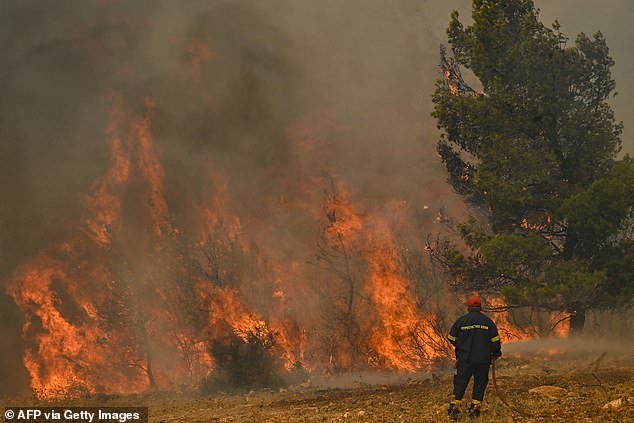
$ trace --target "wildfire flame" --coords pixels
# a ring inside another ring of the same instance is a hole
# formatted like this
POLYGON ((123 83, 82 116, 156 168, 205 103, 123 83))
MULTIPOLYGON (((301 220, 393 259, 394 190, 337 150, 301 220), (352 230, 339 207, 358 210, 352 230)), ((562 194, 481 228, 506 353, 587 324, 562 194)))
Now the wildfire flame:
MULTIPOLYGON (((299 122, 287 131, 297 159, 304 166, 297 176, 298 194, 277 209, 278 217, 269 221, 291 231, 289 213, 296 212, 315 232, 314 256, 306 257, 294 251, 274 255, 261 246, 273 230, 251 216, 244 216, 232 200, 231 180, 211 162, 203 184, 204 200, 191 205, 197 216, 194 229, 185 234, 174 216, 166 192, 167 175, 156 148, 152 124, 154 105, 150 99, 137 103, 113 95, 106 132, 108 164, 84 198, 84 214, 75 231, 23 264, 10 278, 7 292, 24 313, 23 337, 26 346, 23 360, 34 392, 42 399, 79 396, 92 393, 125 394, 186 386, 191 389, 218 368, 213 346, 230 335, 246 345, 255 339, 275 353, 288 371, 298 366, 307 371, 329 373, 371 368, 407 372, 425 369, 450 352, 440 315, 423 309, 417 296, 415 282, 405 270, 396 222, 408 219, 409 204, 398 200, 381 206, 357 200, 343 178, 328 171, 328 158, 316 152, 328 151, 328 138, 341 127, 333 113, 322 113, 318 119, 299 122)), ((197 80, 212 56, 206 44, 195 42, 186 49, 188 62, 197 80)), ((524 332, 504 312, 496 317, 504 342, 526 340, 536 334, 524 332)), ((553 329, 560 337, 566 334, 564 322, 553 329)), ((553 315, 553 324, 561 318, 553 315)))
MULTIPOLYGON (((173 233, 163 192, 164 171, 154 151, 150 128, 151 103, 146 101, 147 112, 143 117, 129 121, 126 134, 122 134, 123 112, 116 103, 111 112, 111 123, 106 130, 110 147, 110 166, 95 182, 85 200, 88 216, 77 234, 24 265, 11 279, 8 292, 25 313, 24 335, 28 345, 24 358, 34 392, 42 398, 66 396, 97 392, 112 393, 129 393, 142 391, 153 385, 166 387, 182 381, 192 373, 173 374, 180 367, 172 363, 160 368, 160 358, 149 359, 148 342, 138 338, 152 338, 154 342, 174 351, 183 348, 184 334, 168 340, 164 336, 179 331, 174 327, 178 319, 168 308, 146 307, 124 301, 138 300, 139 286, 133 289, 120 287, 122 281, 116 281, 108 262, 113 242, 126 242, 121 236, 122 215, 126 207, 122 192, 132 180, 142 186, 145 197, 143 219, 148 228, 142 248, 157 250, 163 237, 173 233), (142 318, 131 315, 138 308, 148 315, 142 318)), ((156 281, 151 287, 143 283, 157 301, 171 301, 168 291, 156 281)), ((202 372, 208 372, 208 357, 203 357, 202 372)), ((194 340, 194 346, 200 349, 200 341, 194 340)))
MULTIPOLYGON (((321 217, 325 267, 345 284, 344 298, 331 278, 321 290, 343 320, 302 322, 292 304, 301 295, 320 295, 298 284, 306 277, 302 262, 274 259, 253 246, 255 241, 247 238, 255 223, 245 226, 232 204, 229 183, 220 171, 210 169, 208 182, 214 188, 206 203, 198 206, 199 227, 191 247, 202 251, 203 263, 218 265, 193 277, 179 245, 185 242, 172 220, 165 193, 165 173, 155 149, 151 131, 153 103, 146 99, 143 113, 135 116, 118 98, 110 109, 111 122, 106 129, 109 149, 109 166, 95 181, 85 199, 86 216, 76 233, 23 265, 11 278, 8 292, 24 312, 25 365, 34 391, 40 398, 74 397, 89 393, 131 393, 194 384, 213 372, 216 365, 211 348, 227 327, 240 342, 249 343, 254 338, 273 351, 289 370, 299 365, 308 372, 323 368, 328 372, 371 367, 406 372, 418 371, 443 358, 449 350, 435 313, 421 311, 412 282, 404 272, 392 222, 400 219, 409 205, 402 202, 362 211, 342 182, 307 176, 303 208, 311 218, 321 217), (247 292, 254 287, 268 293, 267 308, 258 308, 247 292), (329 186, 319 206, 312 194, 317 184, 329 186), (136 194, 131 200, 126 194, 132 188, 136 194), (241 256, 248 265, 239 265, 241 256)), ((495 315, 504 342, 522 341, 537 335, 519 328, 507 312, 495 315)), ((554 313, 551 317, 557 336, 566 335, 566 322, 554 313)), ((300 139, 318 143, 319 139, 305 133, 300 139)), ((504 304, 494 298, 490 303, 494 308, 504 304)))
POLYGON ((499 332, 503 343, 518 342, 527 341, 543 335, 547 336, 553 334, 558 337, 566 338, 569 333, 569 323, 568 314, 564 312, 549 312, 547 325, 542 329, 541 333, 535 322, 528 322, 522 325, 518 325, 510 310, 506 307, 506 303, 501 298, 492 298, 487 301, 488 308, 495 310, 503 310, 494 313, 492 317, 498 327, 499 332))

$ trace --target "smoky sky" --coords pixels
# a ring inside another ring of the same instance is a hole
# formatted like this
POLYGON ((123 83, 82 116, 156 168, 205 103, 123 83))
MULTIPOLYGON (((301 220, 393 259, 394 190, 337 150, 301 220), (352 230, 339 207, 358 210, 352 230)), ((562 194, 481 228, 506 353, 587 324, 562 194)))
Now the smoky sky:
MULTIPOLYGON (((344 179, 355 197, 375 203, 393 199, 434 207, 460 208, 460 201, 445 183, 446 176, 434 150, 438 134, 430 115, 432 86, 438 75, 438 45, 446 40, 445 31, 451 9, 458 9, 468 22, 470 1, 412 0, 318 0, 134 1, 110 0, 79 1, 3 0, 0 4, 0 277, 3 281, 16 267, 75 228, 82 216, 84 198, 94 180, 107 166, 107 136, 109 98, 119 95, 134 114, 148 97, 154 105, 151 128, 159 158, 165 168, 166 198, 180 226, 186 227, 192 218, 192 205, 209 194, 209 166, 224 174, 237 211, 249 220, 278 225, 275 207, 300 195, 302 189, 294 182, 307 172, 288 133, 301 122, 325 128, 327 143, 311 154, 316 164, 310 172, 331 172, 344 179)), ((634 3, 626 0, 538 1, 545 23, 558 18, 565 33, 603 31, 616 63, 614 71, 619 94, 613 101, 618 119, 625 122, 624 152, 634 151, 632 135, 634 66, 630 53, 634 40, 630 19, 634 14, 634 3)), ((0 296, 0 362, 7 363, 0 371, 0 378, 25 387, 26 378, 19 363, 21 314, 4 292, 0 296)), ((293 235, 293 227, 304 234, 315 228, 300 218, 288 232, 266 240, 280 255, 307 238, 293 235)), ((1 384, 0 390, 15 391, 16 387, 1 384)))

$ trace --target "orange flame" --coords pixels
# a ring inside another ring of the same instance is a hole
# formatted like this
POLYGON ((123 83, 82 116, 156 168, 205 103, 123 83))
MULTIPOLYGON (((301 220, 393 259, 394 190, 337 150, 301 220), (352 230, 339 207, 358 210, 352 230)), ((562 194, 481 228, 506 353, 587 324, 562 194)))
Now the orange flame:
MULTIPOLYGON (((537 338, 541 336, 547 336, 553 334, 558 337, 567 337, 569 332, 569 323, 568 314, 564 312, 548 312, 546 317, 549 323, 544 323, 549 327, 542 327, 534 321, 521 326, 516 323, 507 309, 506 311, 497 312, 492 317, 498 327, 502 342, 505 343, 519 342, 537 338)), ((501 298, 492 298, 487 301, 488 306, 493 309, 499 308, 503 309, 506 303, 501 298)))
POLYGON ((190 70, 196 79, 200 79, 204 65, 212 59, 213 57, 211 50, 208 44, 199 40, 192 40, 187 44, 185 48, 188 59, 190 70))
MULTIPOLYGON (((115 281, 107 259, 113 239, 119 236, 124 204, 122 194, 134 173, 144 182, 145 208, 144 222, 151 228, 147 246, 172 232, 167 206, 163 194, 163 170, 154 151, 150 130, 149 114, 131 122, 126 136, 120 135, 124 113, 116 107, 111 111, 111 123, 106 132, 110 138, 110 168, 94 182, 90 193, 85 198, 86 209, 90 214, 79 234, 26 264, 10 279, 8 292, 24 312, 26 320, 23 333, 28 345, 24 358, 34 392, 42 398, 78 395, 82 393, 129 393, 142 391, 150 386, 149 374, 154 373, 156 385, 166 387, 174 383, 181 383, 190 376, 193 363, 188 364, 189 376, 179 363, 161 363, 158 357, 149 362, 149 345, 157 343, 179 355, 200 348, 200 341, 190 339, 177 329, 179 317, 168 307, 148 308, 142 302, 126 304, 130 299, 120 297, 131 294, 115 281), (153 318, 129 320, 136 307, 153 318), (138 338, 137 330, 140 326, 152 340, 148 344, 138 338), (174 338, 166 339, 170 332, 175 334, 174 338)), ((143 288, 153 290, 149 296, 168 305, 174 300, 168 290, 162 288, 159 281, 143 288)), ((196 354, 197 374, 209 371, 209 360, 203 350, 196 354)))
MULTIPOLYGON (((421 309, 400 254, 398 231, 409 206, 407 202, 393 201, 378 207, 354 201, 344 184, 304 171, 298 203, 309 219, 321 221, 321 232, 315 234, 317 249, 322 248, 331 271, 318 288, 308 285, 304 256, 280 257, 263 250, 260 240, 271 231, 256 220, 239 214, 231 198, 228 181, 218 169, 209 172, 211 191, 198 207, 198 228, 192 238, 185 239, 173 222, 165 195, 165 172, 156 150, 152 133, 152 102, 146 99, 144 113, 139 116, 124 109, 120 100, 114 100, 107 131, 110 166, 96 179, 85 199, 86 216, 78 232, 26 263, 10 279, 9 294, 25 313, 23 333, 27 346, 24 360, 34 392, 41 398, 78 396, 87 393, 128 393, 185 385, 191 386, 214 370, 214 359, 209 348, 229 331, 233 339, 248 343, 255 337, 268 345, 289 370, 299 363, 306 371, 376 368, 413 372, 427 367, 446 353, 447 341, 438 331, 439 316, 421 309), (206 247, 209 261, 228 260, 213 271, 191 271, 188 254, 192 248, 203 257, 191 267, 203 266, 206 247), (316 309, 322 300, 339 314, 331 321, 316 309), (324 199, 314 194, 329 186, 324 199)), ((311 150, 337 125, 328 116, 315 128, 310 125, 296 128, 300 153, 310 169, 320 167, 311 150)), ((504 342, 524 340, 536 335, 518 328, 508 313, 495 316, 504 342)), ((555 327, 556 334, 566 333, 565 321, 555 327)), ((288 224, 282 213, 278 224, 288 224)), ((492 306, 503 304, 494 298, 492 306)), ((553 325, 560 316, 552 315, 553 325)))
POLYGON ((92 187, 90 194, 85 197, 85 203, 90 216, 86 221, 87 233, 94 241, 103 246, 109 244, 111 236, 109 232, 113 224, 119 220, 121 212, 121 200, 120 196, 122 187, 129 178, 131 154, 129 143, 125 142, 118 133, 123 117, 121 110, 113 107, 110 112, 111 116, 111 122, 107 128, 106 133, 110 139, 110 159, 111 165, 105 174, 98 177, 92 187))
POLYGON ((109 330, 99 312, 101 302, 111 294, 106 271, 102 265, 90 263, 77 257, 85 247, 78 243, 65 244, 49 255, 43 254, 28 264, 11 279, 8 292, 25 312, 26 319, 23 331, 30 344, 24 356, 24 364, 30 374, 33 391, 41 398, 77 395, 92 392, 127 393, 137 392, 145 389, 146 381, 139 369, 130 368, 127 364, 141 361, 135 351, 129 348, 131 334, 124 331, 109 330), (83 286, 79 280, 93 280, 96 286, 83 286), (76 266, 68 267, 69 260, 73 260, 76 266), (103 374, 108 374, 109 378, 103 378, 103 374))
POLYGON ((387 362, 389 367, 401 370, 414 371, 418 369, 420 364, 416 362, 415 357, 408 349, 408 340, 411 336, 411 332, 422 320, 418 313, 411 291, 410 282, 400 275, 395 255, 390 245, 376 248, 370 255, 370 268, 371 273, 367 287, 372 298, 379 318, 379 324, 372 337, 372 342, 380 357, 387 362))

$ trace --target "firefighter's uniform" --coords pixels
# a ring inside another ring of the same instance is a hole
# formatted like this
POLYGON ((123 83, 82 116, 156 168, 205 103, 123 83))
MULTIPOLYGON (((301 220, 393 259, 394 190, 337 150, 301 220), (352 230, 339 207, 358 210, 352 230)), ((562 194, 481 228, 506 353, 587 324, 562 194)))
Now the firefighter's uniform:
POLYGON ((488 317, 480 312, 479 307, 470 309, 468 313, 459 318, 452 327, 447 337, 455 348, 457 363, 457 373, 454 377, 454 403, 461 401, 471 377, 473 376, 474 380, 472 399, 472 404, 478 406, 483 399, 488 380, 489 367, 492 359, 501 356, 501 345, 498 330, 494 322, 488 317))

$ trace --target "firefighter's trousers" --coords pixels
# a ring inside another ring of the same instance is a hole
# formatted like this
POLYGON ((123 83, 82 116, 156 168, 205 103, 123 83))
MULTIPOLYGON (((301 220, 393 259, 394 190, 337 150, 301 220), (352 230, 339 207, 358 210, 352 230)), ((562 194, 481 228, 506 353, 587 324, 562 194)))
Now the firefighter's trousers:
POLYGON ((457 373, 454 377, 454 397, 458 400, 462 400, 464 396, 467 386, 472 376, 473 376, 474 380, 472 400, 483 401, 485 391, 488 383, 488 378, 490 363, 472 363, 464 361, 457 361, 457 373))

